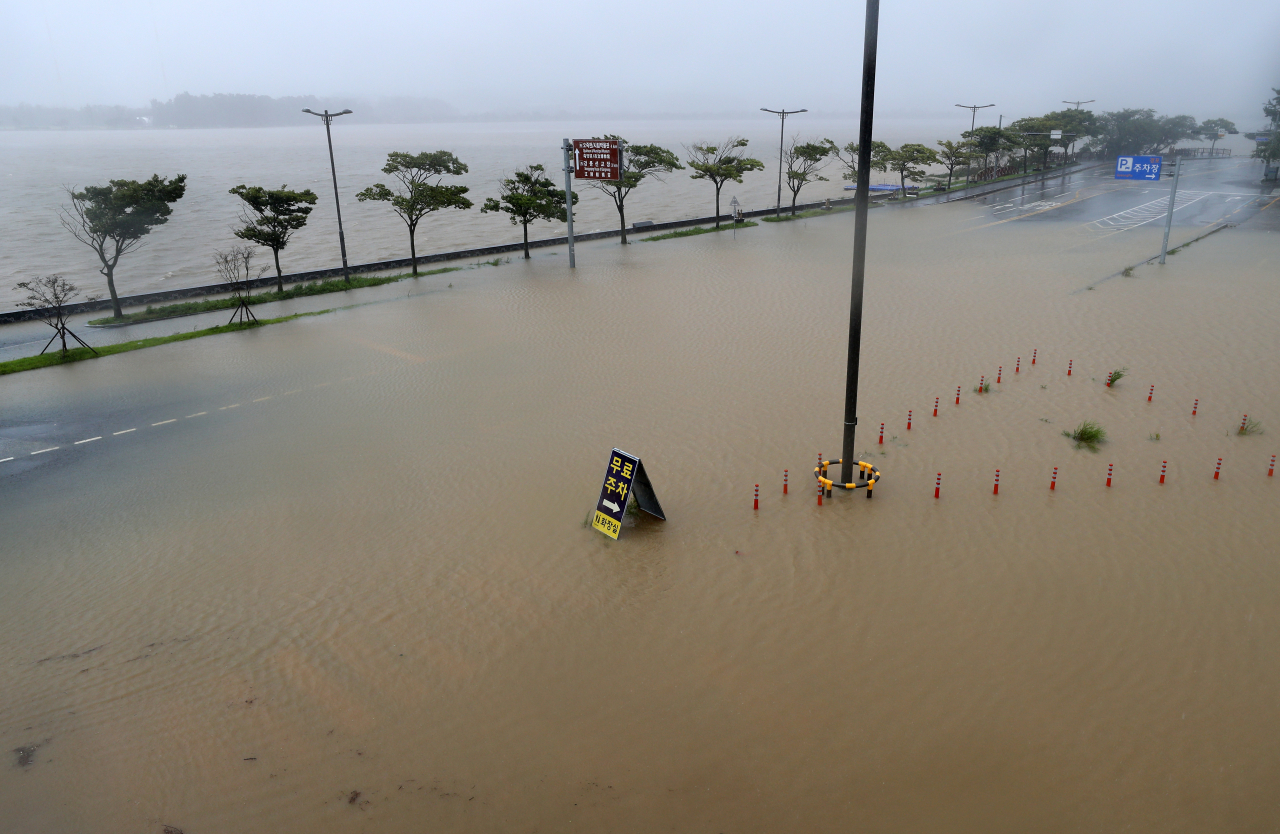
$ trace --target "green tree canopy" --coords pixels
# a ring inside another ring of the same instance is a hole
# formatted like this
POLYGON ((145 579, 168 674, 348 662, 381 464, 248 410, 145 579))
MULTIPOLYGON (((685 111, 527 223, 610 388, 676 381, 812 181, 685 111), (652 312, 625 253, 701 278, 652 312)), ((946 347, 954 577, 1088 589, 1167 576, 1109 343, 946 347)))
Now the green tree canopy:
POLYGON ((390 152, 381 172, 395 178, 400 183, 400 189, 396 192, 379 182, 357 193, 357 199, 362 202, 370 200, 387 202, 406 225, 409 233, 413 275, 418 275, 415 235, 419 222, 429 214, 444 208, 468 209, 473 206, 472 201, 464 196, 470 189, 466 186, 441 184, 444 176, 459 176, 468 172, 468 166, 460 161, 448 150, 418 153, 390 152))
POLYGON ((764 169, 764 165, 760 160, 746 157, 743 149, 747 147, 748 139, 734 136, 717 145, 703 143, 685 147, 686 152, 691 158, 687 160, 689 168, 693 170, 692 179, 704 179, 711 182, 715 189, 715 206, 716 228, 720 226, 720 197, 723 184, 730 180, 741 184, 745 173, 764 169))
POLYGON ((186 175, 179 175, 167 181, 156 174, 144 182, 132 180, 113 180, 106 186, 89 186, 81 191, 66 189, 72 203, 60 212, 60 222, 76 239, 94 250, 101 262, 100 272, 106 277, 113 308, 113 316, 119 319, 123 315, 114 283, 114 272, 121 257, 142 246, 142 239, 156 227, 167 222, 173 204, 184 196, 186 175))
POLYGON ((1272 88, 1274 97, 1263 103, 1263 113, 1270 121, 1272 128, 1280 127, 1280 88, 1272 88))
POLYGON ((1229 120, 1224 118, 1215 118, 1206 120, 1200 124, 1200 128, 1204 137, 1211 139, 1211 151, 1216 148, 1216 142, 1219 139, 1218 132, 1233 133, 1238 132, 1235 124, 1229 120))
POLYGON ((950 189, 955 169, 966 163, 973 152, 973 144, 967 141, 955 142, 948 140, 937 140, 940 149, 937 153, 940 164, 946 167, 948 172, 946 189, 950 189))
POLYGON ((961 134, 963 138, 973 143, 975 152, 983 155, 985 168, 988 163, 988 158, 994 156, 994 164, 998 167, 1002 156, 1020 147, 1017 136, 1005 129, 989 126, 983 126, 961 134))
POLYGON ((1091 111, 1080 109, 1068 109, 1047 113, 1043 118, 1048 124, 1051 129, 1058 129, 1063 131, 1063 137, 1052 144, 1063 148, 1064 153, 1068 153, 1075 143, 1090 137, 1094 134, 1097 119, 1091 111))
POLYGON ((267 248, 272 251, 278 282, 278 291, 283 292, 282 273, 278 253, 286 247, 293 233, 304 226, 317 201, 317 195, 308 189, 299 191, 289 190, 286 184, 277 189, 267 189, 260 186, 248 186, 241 184, 229 190, 230 194, 240 197, 244 204, 240 219, 244 225, 232 233, 239 238, 267 248))
MULTIPOLYGON (((618 135, 606 134, 602 139, 619 141, 625 146, 623 171, 621 181, 588 180, 586 184, 603 192, 612 199, 619 214, 621 229, 621 244, 627 244, 627 231, 625 217, 625 201, 627 196, 647 178, 662 182, 662 174, 684 169, 677 156, 671 151, 656 145, 630 145, 618 135)), ((598 141, 602 137, 592 137, 598 141)))
POLYGON ((915 182, 921 181, 924 177, 926 172, 922 166, 941 163, 936 152, 924 145, 912 143, 906 143, 890 153, 887 159, 889 170, 899 174, 902 188, 902 194, 906 195, 906 184, 908 180, 915 182))
MULTIPOLYGON (((821 140, 828 149, 828 153, 837 159, 843 169, 842 180, 857 182, 859 173, 857 169, 858 164, 860 144, 856 142, 850 142, 842 148, 829 138, 821 140)), ((883 172, 887 171, 886 157, 892 150, 890 146, 883 142, 873 141, 870 162, 870 168, 883 172)))
POLYGON ((1033 152, 1040 156, 1042 163, 1047 163, 1047 157, 1052 147, 1063 140, 1051 140, 1051 131, 1059 128, 1047 117, 1027 117, 1011 122, 1007 129, 1016 139, 1023 152, 1023 173, 1026 173, 1028 155, 1033 152))
POLYGON ((1125 109, 1119 111, 1105 112, 1098 116, 1089 149, 1105 157, 1132 155, 1158 154, 1170 149, 1184 139, 1197 138, 1201 132, 1193 117, 1184 115, 1176 116, 1158 116, 1154 109, 1125 109))
MULTIPOLYGON (((545 176, 545 167, 540 164, 531 164, 526 169, 515 172, 512 177, 503 179, 500 184, 501 194, 499 198, 487 198, 481 209, 482 213, 503 211, 508 214, 512 225, 523 225, 524 258, 530 258, 528 238, 528 224, 538 219, 567 222, 566 193, 564 189, 556 189, 554 183, 545 176)), ((572 199, 576 206, 580 196, 574 193, 572 199)))
POLYGON ((798 137, 794 137, 784 154, 785 174, 785 182, 792 195, 791 202, 791 212, 793 216, 796 212, 796 204, 799 192, 807 183, 819 181, 829 181, 817 173, 828 165, 830 149, 823 141, 811 142, 800 142, 798 137))

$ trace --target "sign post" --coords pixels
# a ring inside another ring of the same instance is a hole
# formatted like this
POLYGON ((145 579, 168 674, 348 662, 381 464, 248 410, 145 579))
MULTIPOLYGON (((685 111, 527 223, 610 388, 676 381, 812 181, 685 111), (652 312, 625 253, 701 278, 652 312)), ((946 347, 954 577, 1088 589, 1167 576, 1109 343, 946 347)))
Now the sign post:
POLYGON ((567 237, 568 242, 569 264, 570 268, 576 268, 575 257, 573 226, 573 206, 572 175, 574 171, 571 156, 573 146, 568 138, 564 138, 562 146, 566 187, 567 237))
POLYGON ((619 537, 629 498, 633 495, 639 509, 661 520, 666 518, 640 459, 614 447, 611 453, 601 490, 592 519, 592 527, 617 541, 619 537))

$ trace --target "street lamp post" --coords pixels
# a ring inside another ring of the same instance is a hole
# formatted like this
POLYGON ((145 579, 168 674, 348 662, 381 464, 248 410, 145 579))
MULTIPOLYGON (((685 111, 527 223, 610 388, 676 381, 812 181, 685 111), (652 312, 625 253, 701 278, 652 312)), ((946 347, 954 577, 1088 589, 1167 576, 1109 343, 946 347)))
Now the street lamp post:
MULTIPOLYGON (((982 105, 964 105, 958 104, 954 106, 964 109, 971 109, 971 129, 970 133, 972 134, 976 125, 976 110, 995 106, 994 104, 982 105)), ((967 169, 966 174, 966 186, 970 182, 972 162, 972 147, 970 147, 970 151, 966 165, 967 169)), ((972 146, 972 137, 969 143, 972 146)))
POLYGON ((736 241, 736 228, 741 219, 740 208, 740 204, 735 194, 731 200, 730 204, 733 221, 733 237, 736 241))
POLYGON ((341 115, 352 114, 351 110, 347 109, 336 113, 330 113, 327 109, 322 113, 317 113, 309 109, 304 108, 302 112, 320 117, 324 122, 331 164, 331 171, 335 193, 335 204, 337 211, 341 257, 342 257, 344 279, 349 285, 350 279, 347 256, 343 231, 337 182, 330 128, 333 119, 341 115))
POLYGON ((778 110, 773 110, 766 108, 759 108, 764 112, 769 112, 779 115, 781 120, 779 160, 778 188, 777 195, 777 204, 775 212, 775 217, 780 217, 780 208, 782 176, 783 148, 785 136, 785 120, 788 115, 807 112, 807 108, 794 111, 778 110))

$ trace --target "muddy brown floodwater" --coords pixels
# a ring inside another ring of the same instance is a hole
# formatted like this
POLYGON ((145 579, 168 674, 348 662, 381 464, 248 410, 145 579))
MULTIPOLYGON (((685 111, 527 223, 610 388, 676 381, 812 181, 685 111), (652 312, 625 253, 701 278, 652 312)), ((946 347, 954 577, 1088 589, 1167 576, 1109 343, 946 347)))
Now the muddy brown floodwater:
POLYGON ((47 454, 1 483, 0 740, 22 760, 0 769, 0 827, 13 831, 204 832, 661 831, 1265 832, 1280 827, 1279 482, 1265 471, 1280 442, 1277 259, 1274 235, 1229 228, 1152 267, 1087 287, 1156 250, 1160 228, 1107 236, 1048 220, 971 229, 967 205, 872 215, 859 443, 885 473, 874 499, 838 494, 817 508, 810 471, 818 453, 839 453, 851 215, 659 243, 583 247, 575 276, 553 255, 476 274, 478 282, 234 336, 199 340, 5 379, 6 396, 104 440, 47 454), (643 457, 669 521, 634 520, 615 543, 584 526, 612 445, 643 457), (1074 449, 1061 432, 1091 418, 1111 435, 1097 453, 1074 449), (1246 412, 1265 433, 1233 434, 1246 412), (1108 390, 1105 373, 1125 365, 1129 375, 1108 390))

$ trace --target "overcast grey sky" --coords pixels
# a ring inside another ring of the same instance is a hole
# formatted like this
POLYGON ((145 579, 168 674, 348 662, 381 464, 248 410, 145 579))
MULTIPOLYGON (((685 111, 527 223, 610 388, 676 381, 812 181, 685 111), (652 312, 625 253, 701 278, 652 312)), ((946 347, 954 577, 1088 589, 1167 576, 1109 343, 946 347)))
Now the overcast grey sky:
MULTIPOLYGON (((815 0, 804 4, 747 0, 707 3, 667 0, 632 2, 469 0, 445 3, 416 0, 287 0, 113 0, 7 0, 0 15, 0 104, 143 104, 183 92, 339 96, 418 96, 441 99, 464 113, 537 109, 577 112, 728 113, 770 106, 846 114, 857 110, 864 6, 859 2, 815 0)), ((963 4, 938 0, 884 0, 881 15, 877 113, 890 117, 930 117, 954 112, 953 104, 994 104, 1010 118, 1057 109, 1062 99, 1097 99, 1094 110, 1147 107, 1205 118, 1225 116, 1247 127, 1262 123, 1260 104, 1280 82, 1280 1, 1085 0, 1074 3, 1032 3, 1003 0, 963 4)))

